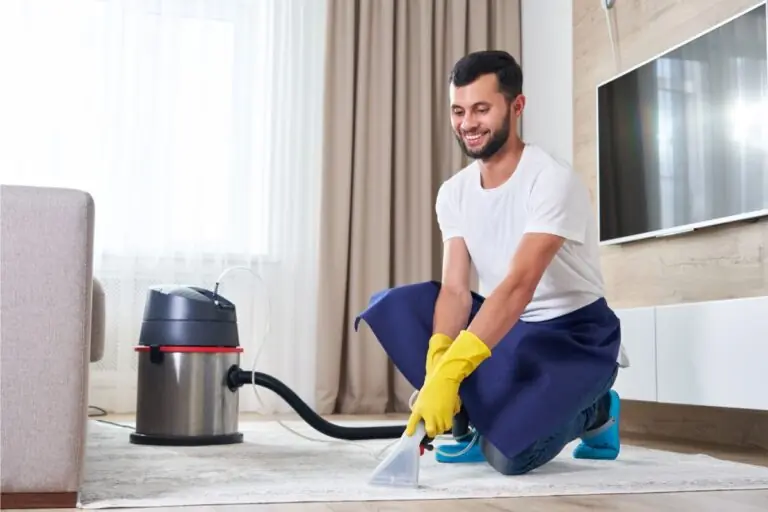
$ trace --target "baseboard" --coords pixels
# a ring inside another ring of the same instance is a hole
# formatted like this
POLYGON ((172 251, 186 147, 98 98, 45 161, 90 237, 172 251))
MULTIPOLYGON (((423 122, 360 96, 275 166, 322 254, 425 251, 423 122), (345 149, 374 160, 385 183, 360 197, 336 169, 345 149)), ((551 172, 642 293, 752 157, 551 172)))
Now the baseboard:
POLYGON ((622 400, 621 429, 623 433, 664 438, 681 441, 711 443, 734 448, 768 450, 768 411, 743 409, 682 405, 630 400, 622 400))
POLYGON ((55 492, 53 493, 2 493, 0 496, 0 509, 45 509, 68 508, 76 508, 77 504, 77 492, 55 492))

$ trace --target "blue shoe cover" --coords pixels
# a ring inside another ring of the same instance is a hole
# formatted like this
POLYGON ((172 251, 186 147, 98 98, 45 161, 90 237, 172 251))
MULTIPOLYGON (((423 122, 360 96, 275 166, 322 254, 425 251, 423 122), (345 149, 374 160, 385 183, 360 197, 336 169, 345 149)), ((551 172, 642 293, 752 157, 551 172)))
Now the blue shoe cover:
POLYGON ((473 445, 467 449, 471 442, 471 438, 467 441, 458 441, 450 443, 435 445, 435 457, 437 462, 444 463, 470 463, 485 462, 485 457, 481 450, 480 438, 476 439, 473 445))
POLYGON ((618 456, 620 452, 620 437, 619 430, 620 408, 620 397, 614 390, 610 390, 609 421, 603 426, 598 428, 592 433, 588 433, 582 437, 582 441, 574 450, 573 457, 579 459, 604 460, 615 460, 618 456))

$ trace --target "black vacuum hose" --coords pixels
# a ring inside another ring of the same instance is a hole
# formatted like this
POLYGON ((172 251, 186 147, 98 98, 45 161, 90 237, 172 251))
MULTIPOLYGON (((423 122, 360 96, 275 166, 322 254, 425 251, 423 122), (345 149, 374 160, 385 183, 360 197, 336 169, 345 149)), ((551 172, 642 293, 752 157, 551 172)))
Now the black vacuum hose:
POLYGON ((299 415, 305 421, 313 428, 321 433, 333 438, 349 440, 398 439, 405 430, 405 425, 357 427, 345 427, 329 422, 320 416, 305 403, 293 390, 276 378, 262 372, 243 370, 235 365, 230 371, 228 377, 228 386, 234 390, 245 385, 254 384, 268 389, 276 393, 288 403, 299 415))

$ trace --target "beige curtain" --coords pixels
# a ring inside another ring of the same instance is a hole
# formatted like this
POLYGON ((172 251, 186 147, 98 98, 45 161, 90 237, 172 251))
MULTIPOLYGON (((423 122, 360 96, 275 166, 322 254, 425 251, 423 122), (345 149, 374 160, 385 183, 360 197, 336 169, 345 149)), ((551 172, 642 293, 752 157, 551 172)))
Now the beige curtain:
POLYGON ((448 76, 455 61, 472 50, 503 48, 519 59, 521 51, 519 0, 329 0, 329 35, 326 61, 325 134, 320 255, 320 308, 318 326, 317 411, 322 414, 336 413, 357 414, 405 411, 412 388, 392 366, 383 350, 364 324, 357 333, 352 323, 374 292, 393 286, 440 277, 441 243, 434 213, 434 199, 440 183, 467 163, 454 141, 449 118, 448 76))

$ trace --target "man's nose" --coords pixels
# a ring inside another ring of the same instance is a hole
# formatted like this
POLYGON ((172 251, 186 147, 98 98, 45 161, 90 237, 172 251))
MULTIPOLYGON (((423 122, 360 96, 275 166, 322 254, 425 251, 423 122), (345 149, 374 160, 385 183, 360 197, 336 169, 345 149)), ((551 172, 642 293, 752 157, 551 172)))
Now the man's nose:
POLYGON ((476 128, 477 124, 477 123, 473 117, 469 115, 466 115, 462 121, 461 125, 461 129, 464 131, 470 131, 475 128, 476 128))

